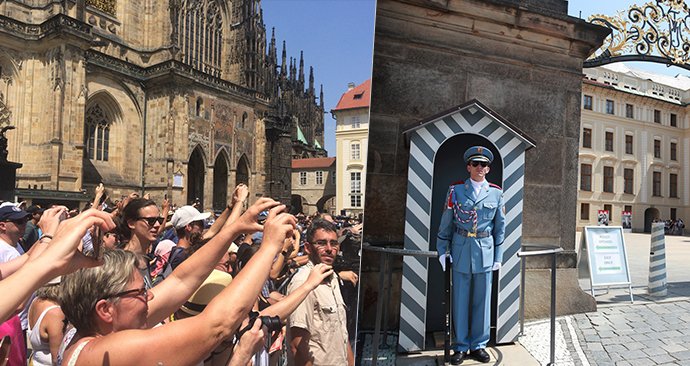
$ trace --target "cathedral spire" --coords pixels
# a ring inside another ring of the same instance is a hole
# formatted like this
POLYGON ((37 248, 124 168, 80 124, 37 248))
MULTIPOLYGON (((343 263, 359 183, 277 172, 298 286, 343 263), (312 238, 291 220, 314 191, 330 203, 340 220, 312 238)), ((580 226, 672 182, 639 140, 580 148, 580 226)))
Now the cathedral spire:
POLYGON ((271 38, 269 48, 269 60, 272 64, 276 64, 277 62, 277 55, 275 37, 275 27, 273 27, 272 30, 271 38))
POLYGON ((303 51, 300 51, 300 55, 299 72, 299 83, 300 89, 304 90, 305 81, 304 72, 304 68, 303 51))
POLYGON ((309 86, 308 93, 313 96, 314 94, 314 72, 313 67, 310 66, 309 81, 309 86))
POLYGON ((281 76, 285 77, 287 75, 286 64, 286 43, 284 39, 283 44, 282 55, 281 72, 281 76))
POLYGON ((319 99, 320 103, 320 107, 323 112, 324 109, 324 97, 323 88, 323 84, 320 84, 320 95, 319 99))

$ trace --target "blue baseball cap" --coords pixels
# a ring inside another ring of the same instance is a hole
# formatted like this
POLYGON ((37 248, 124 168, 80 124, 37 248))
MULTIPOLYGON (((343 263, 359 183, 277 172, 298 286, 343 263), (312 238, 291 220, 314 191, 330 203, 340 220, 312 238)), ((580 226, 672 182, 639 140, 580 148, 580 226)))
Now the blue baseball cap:
POLYGON ((493 160, 493 153, 488 149, 484 147, 480 146, 474 146, 469 148, 468 148, 464 154, 464 159, 466 163, 473 161, 477 161, 491 163, 493 160))
POLYGON ((24 219, 32 214, 25 211, 14 205, 8 205, 0 208, 0 221, 11 221, 24 219))

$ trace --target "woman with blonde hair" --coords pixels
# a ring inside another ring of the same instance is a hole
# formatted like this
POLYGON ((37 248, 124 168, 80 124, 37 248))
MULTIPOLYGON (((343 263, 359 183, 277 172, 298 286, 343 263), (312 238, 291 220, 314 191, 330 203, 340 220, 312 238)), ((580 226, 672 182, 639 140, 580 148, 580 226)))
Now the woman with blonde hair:
POLYGON ((230 341, 241 323, 247 316, 268 274, 274 258, 280 251, 285 237, 291 234, 297 222, 293 216, 283 212, 285 206, 267 198, 261 198, 234 222, 227 221, 217 235, 176 268, 170 277, 154 288, 148 290, 144 285, 139 257, 127 251, 109 251, 105 253, 104 266, 81 270, 64 278, 62 286, 62 304, 66 317, 76 328, 77 337, 68 344, 63 358, 69 366, 104 364, 113 366, 141 364, 190 365, 200 362, 223 341, 230 341), (234 279, 199 315, 149 329, 177 310, 204 281, 235 237, 243 233, 249 233, 264 230, 264 242, 254 257, 234 279), (271 208, 263 228, 257 221, 258 213, 271 208), (184 348, 184 352, 150 352, 165 349, 176 350, 184 348))

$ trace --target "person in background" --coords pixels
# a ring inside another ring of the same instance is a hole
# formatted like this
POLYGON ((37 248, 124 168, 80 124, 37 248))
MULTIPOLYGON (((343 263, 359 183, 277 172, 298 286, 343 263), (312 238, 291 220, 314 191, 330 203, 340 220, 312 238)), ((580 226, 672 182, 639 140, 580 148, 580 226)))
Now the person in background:
POLYGON ((24 252, 28 252, 32 245, 39 239, 40 235, 40 231, 38 227, 38 223, 44 211, 44 209, 37 205, 32 205, 26 210, 31 216, 29 221, 27 222, 26 227, 21 243, 24 252))

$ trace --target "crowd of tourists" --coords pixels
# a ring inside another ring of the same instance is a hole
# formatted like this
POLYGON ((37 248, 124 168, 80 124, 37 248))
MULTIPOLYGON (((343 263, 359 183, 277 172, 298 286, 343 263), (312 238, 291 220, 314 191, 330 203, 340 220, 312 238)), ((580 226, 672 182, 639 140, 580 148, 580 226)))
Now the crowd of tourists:
POLYGON ((0 365, 136 365, 141 364, 178 365, 275 365, 288 363, 298 365, 354 365, 352 346, 355 335, 356 298, 359 268, 361 222, 353 219, 322 214, 308 216, 289 214, 287 207, 270 198, 260 198, 249 206, 247 185, 240 184, 235 189, 226 209, 219 214, 199 211, 195 204, 175 207, 166 199, 159 203, 134 193, 115 202, 105 199, 106 189, 100 184, 96 189, 93 203, 80 212, 57 205, 46 207, 9 202, 0 204, 0 293, 4 294, 0 299, 0 365))

